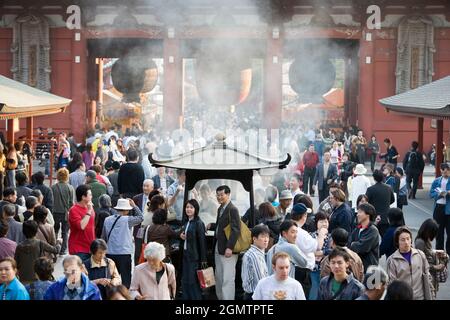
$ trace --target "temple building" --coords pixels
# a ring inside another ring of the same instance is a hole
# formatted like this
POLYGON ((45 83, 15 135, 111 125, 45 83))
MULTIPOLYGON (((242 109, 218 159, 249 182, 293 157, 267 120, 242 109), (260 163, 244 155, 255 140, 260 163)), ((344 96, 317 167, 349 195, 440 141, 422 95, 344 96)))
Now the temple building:
MULTIPOLYGON (((136 0, 124 2, 113 0, 0 0, 0 74, 31 86, 72 100, 65 112, 36 118, 34 127, 51 127, 55 131, 73 132, 78 141, 97 124, 108 127, 112 118, 141 118, 148 115, 149 121, 162 121, 166 130, 178 128, 188 116, 200 110, 206 115, 221 110, 261 115, 261 128, 278 128, 293 119, 310 119, 310 124, 333 119, 335 127, 356 126, 362 129, 367 138, 374 133, 379 141, 389 136, 403 157, 418 130, 418 119, 386 111, 378 100, 413 89, 450 75, 450 2, 445 0, 412 1, 408 0, 314 0, 136 0), (115 114, 113 108, 120 108, 115 114)), ((436 120, 427 118, 423 124, 423 148, 426 152, 436 140, 436 120)), ((19 135, 25 130, 25 120, 17 121, 0 121, 0 130, 17 130, 19 135)), ((449 139, 448 121, 444 121, 444 143, 449 139)))

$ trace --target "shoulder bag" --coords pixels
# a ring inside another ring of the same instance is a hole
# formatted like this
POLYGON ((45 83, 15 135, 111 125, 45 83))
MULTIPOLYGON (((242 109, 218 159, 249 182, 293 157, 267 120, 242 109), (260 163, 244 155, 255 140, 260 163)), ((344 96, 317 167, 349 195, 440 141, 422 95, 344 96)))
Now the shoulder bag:
MULTIPOLYGON (((252 241, 251 232, 245 223, 239 218, 240 226, 240 233, 232 252, 238 254, 246 250, 251 246, 252 241)), ((230 212, 228 213, 229 217, 229 223, 224 229, 225 237, 226 235, 227 241, 230 237, 231 233, 231 216, 230 212)))

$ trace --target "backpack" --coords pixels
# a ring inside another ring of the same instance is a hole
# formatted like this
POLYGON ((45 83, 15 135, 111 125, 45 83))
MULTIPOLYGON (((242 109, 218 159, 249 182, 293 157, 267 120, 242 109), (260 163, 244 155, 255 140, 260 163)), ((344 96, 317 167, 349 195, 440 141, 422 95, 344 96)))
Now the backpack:
POLYGON ((410 169, 415 168, 419 168, 418 157, 417 153, 415 151, 411 151, 409 155, 408 162, 408 168, 410 169))

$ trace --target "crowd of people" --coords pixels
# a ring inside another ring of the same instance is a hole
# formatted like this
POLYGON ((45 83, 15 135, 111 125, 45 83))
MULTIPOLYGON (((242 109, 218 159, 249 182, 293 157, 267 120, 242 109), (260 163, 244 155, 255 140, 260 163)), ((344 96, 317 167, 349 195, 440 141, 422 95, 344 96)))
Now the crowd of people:
MULTIPOLYGON (((186 171, 151 167, 148 156, 151 152, 162 157, 174 156, 210 143, 216 132, 213 127, 198 140, 173 139, 167 134, 145 134, 137 126, 122 134, 119 127, 92 132, 83 144, 76 144, 71 134, 38 131, 43 140, 51 137, 52 143, 38 143, 35 154, 28 143, 0 145, 1 192, 0 213, 0 298, 10 300, 164 300, 175 299, 198 300, 214 297, 220 300, 360 300, 398 299, 435 300, 440 282, 445 282, 450 242, 449 237, 444 248, 444 232, 450 232, 450 201, 450 168, 445 162, 441 167, 442 176, 433 182, 429 195, 436 200, 434 219, 424 221, 415 239, 405 222, 402 210, 416 195, 419 178, 424 169, 424 157, 415 141, 401 163, 396 149, 387 137, 384 142, 387 151, 383 154, 374 135, 368 142, 360 129, 337 133, 305 126, 300 129, 292 127, 282 130, 279 150, 293 155, 292 165, 255 184, 255 211, 242 212, 234 201, 237 190, 220 180, 201 181, 190 191, 188 202, 184 198, 186 171), (197 271, 214 265, 215 290, 200 287, 197 271), (49 170, 49 148, 54 148, 57 183, 49 187, 44 182, 49 170), (29 177, 27 168, 34 157, 40 159, 44 168, 29 177), (234 249, 249 228, 250 248, 234 249), (65 275, 57 280, 53 278, 55 263, 61 263, 65 275), (374 183, 367 177, 366 158, 370 161, 374 183), (385 162, 381 168, 375 168, 376 160, 382 158, 385 162), (385 269, 378 263, 384 254, 387 260, 385 269), (319 206, 314 208, 312 199, 317 195, 319 206), (431 244, 436 238, 436 250, 431 244)), ((234 136, 233 143, 240 144, 234 136)))

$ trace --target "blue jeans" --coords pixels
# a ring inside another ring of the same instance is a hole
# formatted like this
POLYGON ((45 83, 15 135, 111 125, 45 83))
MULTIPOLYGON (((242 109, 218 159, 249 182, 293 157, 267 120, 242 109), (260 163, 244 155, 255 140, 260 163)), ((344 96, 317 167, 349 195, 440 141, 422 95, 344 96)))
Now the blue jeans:
POLYGON ((315 270, 310 273, 311 281, 311 287, 308 300, 317 300, 319 288, 320 280, 320 270, 315 270))

